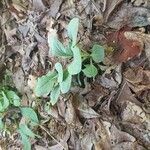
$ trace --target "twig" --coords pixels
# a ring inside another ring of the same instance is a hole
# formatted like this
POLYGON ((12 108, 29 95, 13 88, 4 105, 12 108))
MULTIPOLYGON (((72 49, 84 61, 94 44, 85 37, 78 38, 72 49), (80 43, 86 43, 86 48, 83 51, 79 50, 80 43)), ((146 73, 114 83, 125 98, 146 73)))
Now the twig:
POLYGON ((55 138, 50 134, 44 126, 40 125, 38 126, 47 133, 53 140, 61 146, 62 146, 63 150, 64 149, 66 148, 55 138))

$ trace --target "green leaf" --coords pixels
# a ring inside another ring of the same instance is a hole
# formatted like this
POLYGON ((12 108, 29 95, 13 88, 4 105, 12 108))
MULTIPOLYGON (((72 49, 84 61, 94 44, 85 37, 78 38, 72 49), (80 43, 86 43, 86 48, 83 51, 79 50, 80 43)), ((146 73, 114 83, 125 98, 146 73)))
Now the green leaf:
POLYGON ((72 78, 72 75, 69 74, 67 70, 65 73, 64 71, 64 79, 62 83, 60 83, 61 92, 63 93, 63 94, 68 92, 70 90, 72 78))
POLYGON ((2 104, 2 102, 0 102, 0 112, 4 111, 2 104))
POLYGON ((24 134, 32 138, 35 138, 35 134, 30 130, 26 124, 21 124, 20 123, 19 128, 22 132, 24 134))
POLYGON ((3 110, 7 108, 9 105, 9 100, 4 92, 2 90, 3 100, 3 105, 2 103, 3 110))
POLYGON ((55 105, 58 100, 60 93, 60 86, 58 85, 55 87, 54 88, 51 93, 50 97, 50 101, 52 105, 55 105))
POLYGON ((69 74, 73 75, 77 74, 81 71, 81 67, 82 63, 80 51, 78 47, 72 47, 73 55, 73 60, 68 66, 68 70, 69 74))
POLYGON ((55 72, 51 72, 53 73, 48 73, 48 74, 43 76, 39 78, 38 79, 36 85, 35 92, 36 96, 40 96, 38 97, 42 96, 46 95, 44 96, 48 95, 53 88, 54 85, 56 81, 57 73, 55 72))
POLYGON ((18 130, 21 136, 21 140, 24 147, 23 146, 23 150, 31 150, 31 144, 28 136, 26 136, 20 129, 18 130))
POLYGON ((7 93, 7 97, 11 103, 15 106, 20 106, 20 99, 18 95, 13 91, 8 91, 7 93))
POLYGON ((77 36, 79 23, 79 19, 77 18, 73 18, 68 25, 67 30, 69 38, 72 40, 72 46, 75 46, 77 42, 77 36))
POLYGON ((48 35, 48 41, 49 47, 52 49, 50 49, 53 56, 66 56, 66 50, 62 43, 57 39, 57 35, 55 34, 53 35, 48 35))
POLYGON ((66 45, 66 49, 68 56, 73 57, 73 53, 71 49, 72 45, 72 43, 73 42, 69 41, 67 47, 66 45))
POLYGON ((39 122, 37 115, 33 109, 28 107, 22 107, 21 109, 20 107, 22 115, 26 118, 35 123, 38 124, 39 122))
POLYGON ((86 68, 82 70, 87 77, 92 78, 90 77, 95 77, 96 76, 98 72, 96 67, 92 64, 88 64, 90 65, 85 65, 86 68))
POLYGON ((63 80, 63 70, 62 66, 58 61, 55 65, 55 69, 57 70, 58 74, 58 83, 61 83, 63 80))
POLYGON ((92 49, 92 51, 91 56, 94 61, 98 63, 99 62, 103 61, 105 53, 104 55, 104 48, 102 46, 95 44, 92 49))

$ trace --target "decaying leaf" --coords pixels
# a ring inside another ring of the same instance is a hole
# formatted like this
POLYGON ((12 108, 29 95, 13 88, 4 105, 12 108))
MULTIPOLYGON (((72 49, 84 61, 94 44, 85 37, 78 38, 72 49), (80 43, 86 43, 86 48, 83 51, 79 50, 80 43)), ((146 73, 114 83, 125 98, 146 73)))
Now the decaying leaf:
POLYGON ((117 98, 117 102, 120 106, 121 103, 121 105, 125 102, 127 101, 132 102, 138 105, 139 106, 141 106, 141 103, 135 98, 130 89, 127 83, 127 81, 124 81, 122 86, 120 90, 120 92, 117 98))
POLYGON ((111 16, 113 11, 114 11, 115 7, 116 9, 118 5, 119 7, 119 4, 121 4, 123 0, 106 0, 105 4, 106 2, 106 8, 104 12, 104 16, 105 22, 107 22, 109 17, 111 16))
MULTIPOLYGON (((1 0, 0 5, 0 56, 2 68, 0 64, 0 73, 2 77, 6 69, 12 71, 14 84, 12 88, 19 92, 20 98, 14 96, 17 100, 21 100, 21 107, 33 106, 37 111, 37 116, 29 111, 25 116, 33 120, 38 117, 40 122, 39 128, 35 128, 35 132, 42 137, 31 140, 32 145, 32 149, 41 150, 124 150, 144 150, 149 148, 149 134, 150 122, 149 118, 150 88, 150 73, 149 69, 150 55, 150 33, 149 29, 150 21, 150 4, 149 0, 89 0, 50 0, 32 0, 28 1, 24 0, 1 0), (41 93, 48 88, 50 88, 43 97, 37 97, 33 92, 35 88, 35 82, 37 77, 47 73, 49 70, 55 70, 58 74, 58 78, 59 84, 55 82, 55 89, 49 87, 54 83, 45 79, 43 84, 47 83, 47 87, 41 85, 40 90, 41 93), (82 80, 83 78, 85 87, 79 87, 76 83, 76 74, 80 72, 88 62, 82 62, 82 54, 78 52, 83 49, 88 52, 96 69, 92 74, 93 68, 86 70, 86 74, 90 77, 99 74, 93 79, 88 79, 80 74, 82 80), (67 71, 67 76, 62 70, 70 64, 65 62, 71 61, 70 57, 66 61, 62 58, 52 57, 52 53, 48 54, 49 48, 51 52, 53 46, 56 52, 66 55, 66 50, 70 51, 69 56, 74 56, 73 62, 67 71), (56 100, 55 93, 59 94, 59 86, 60 84, 61 92, 60 100, 53 107, 50 103, 49 98, 51 90, 53 90, 51 97, 56 100), (74 20, 69 28, 69 39, 66 30, 68 21, 75 17, 79 18, 80 23, 77 42, 76 40, 78 19, 74 20), (114 50, 116 50, 114 56, 119 63, 112 66, 108 66, 113 63, 111 56, 114 50), (74 40, 72 51, 66 46, 69 40, 74 40), (102 44, 107 44, 105 33, 111 33, 108 37, 108 44, 113 44, 105 46, 102 44), (106 59, 109 63, 103 61, 104 57, 104 50, 109 55, 106 59), (62 44, 58 41, 54 43, 50 42, 53 37, 60 40, 62 44), (61 62, 63 67, 55 66, 55 62, 61 62), (67 94, 68 89, 75 84, 75 88, 71 88, 71 94, 67 94), (95 43, 102 46, 93 47, 93 51, 89 51, 95 43), (145 32, 140 32, 139 27, 145 28, 145 32), (132 65, 138 59, 139 65, 136 66, 132 65), (119 62, 126 62, 130 59, 129 63, 123 64, 119 62), (70 84, 73 78, 73 85, 70 84), (112 32, 113 28, 117 31, 112 32), (108 51, 107 47, 112 49, 108 51), (137 58, 135 60, 130 58, 137 58)), ((9 134, 9 128, 5 127, 8 131, 1 132, 0 137, 0 145, 7 136, 5 147, 1 148, 9 150, 20 148, 20 142, 18 134, 13 137, 9 134)), ((19 119, 20 115, 17 114, 17 120, 13 118, 8 109, 4 118, 0 118, 0 120, 9 124, 10 121, 16 122, 15 129, 21 123, 26 123, 25 118, 19 119)), ((8 92, 12 98, 14 93, 8 92)), ((3 81, 1 77, 1 81, 0 90, 3 82, 3 81)), ((14 127, 11 123, 9 127, 14 127)), ((15 104, 17 107, 20 103, 15 104)))
POLYGON ((93 146, 92 138, 90 134, 91 133, 86 133, 88 134, 85 134, 81 141, 81 146, 83 150, 91 150, 93 146))
POLYGON ((97 113, 89 106, 88 105, 86 102, 82 101, 81 101, 78 108, 79 114, 82 116, 80 117, 87 118, 95 118, 99 117, 99 114, 97 113))
POLYGON ((110 17, 107 23, 111 28, 120 29, 122 26, 127 25, 131 26, 132 27, 142 26, 146 26, 150 24, 150 10, 146 8, 142 7, 133 7, 132 4, 130 4, 122 3, 124 4, 117 8, 119 9, 118 11, 114 11, 114 12, 110 17))
POLYGON ((115 62, 125 62, 132 58, 136 57, 141 54, 142 51, 144 47, 143 41, 139 40, 141 39, 133 38, 133 36, 129 36, 129 34, 127 37, 127 33, 130 33, 125 31, 129 31, 132 29, 129 27, 124 27, 119 30, 115 32, 108 35, 108 40, 110 44, 111 45, 115 47, 113 48, 117 48, 116 49, 114 53, 114 58, 115 62))
POLYGON ((126 79, 130 84, 128 84, 129 87, 136 93, 137 93, 141 92, 145 90, 149 90, 150 88, 150 72, 149 70, 145 70, 141 68, 137 68, 133 69, 128 69, 124 74, 124 75, 126 79))
POLYGON ((39 1, 33 0, 32 4, 34 9, 37 11, 44 11, 46 9, 45 5, 44 5, 42 0, 37 0, 39 1))

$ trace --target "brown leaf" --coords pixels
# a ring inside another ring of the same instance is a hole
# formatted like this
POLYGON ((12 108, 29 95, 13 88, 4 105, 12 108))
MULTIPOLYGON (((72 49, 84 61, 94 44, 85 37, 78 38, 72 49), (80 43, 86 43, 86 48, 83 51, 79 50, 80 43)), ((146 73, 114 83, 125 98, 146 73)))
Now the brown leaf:
POLYGON ((119 130, 119 128, 118 130, 116 126, 112 125, 110 128, 110 134, 111 134, 110 136, 111 140, 111 144, 112 146, 116 146, 117 144, 122 143, 123 144, 125 142, 135 142, 136 140, 134 137, 129 134, 125 132, 119 130))
POLYGON ((20 93, 24 93, 25 91, 25 80, 24 73, 22 69, 23 68, 18 68, 18 69, 13 75, 13 81, 17 89, 20 93))
POLYGON ((128 86, 136 93, 142 92, 142 91, 150 89, 150 72, 149 70, 145 70, 142 68, 136 68, 134 69, 128 69, 124 74, 124 75, 126 79, 129 83, 128 86))
POLYGON ((117 98, 117 103, 121 106, 127 101, 132 102, 138 105, 139 106, 141 106, 141 104, 134 96, 131 92, 131 91, 127 83, 127 81, 124 81, 122 87, 120 88, 120 92, 117 94, 119 94, 117 98))
POLYGON ((69 138, 70 147, 74 150, 81 150, 81 141, 78 137, 77 131, 76 133, 74 130, 75 129, 70 129, 71 135, 70 140, 69 138))
POLYGON ((125 25, 128 25, 132 27, 142 26, 146 26, 150 24, 150 19, 149 21, 150 15, 150 9, 149 9, 142 7, 132 7, 134 6, 130 3, 131 4, 123 3, 124 4, 119 7, 116 8, 119 10, 113 11, 115 12, 111 14, 109 18, 107 24, 112 28, 119 29, 125 25))
POLYGON ((93 144, 92 138, 90 133, 86 133, 83 137, 81 141, 81 146, 83 150, 92 150, 93 144))
POLYGON ((81 117, 85 118, 89 118, 87 119, 92 118, 96 118, 100 116, 97 112, 96 112, 89 106, 88 105, 84 100, 81 100, 78 107, 79 115, 80 113, 81 117))
POLYGON ((50 9, 49 14, 49 15, 55 18, 59 10, 61 5, 63 2, 64 1, 60 0, 55 1, 57 0, 53 0, 49 2, 51 3, 50 9))
POLYGON ((146 131, 144 126, 144 128, 140 125, 134 124, 132 124, 128 122, 123 122, 119 125, 121 125, 121 129, 126 132, 132 135, 136 138, 139 143, 142 143, 142 147, 143 145, 146 149, 150 149, 150 145, 149 134, 148 136, 149 131, 147 129, 146 131))
POLYGON ((33 0, 32 4, 33 8, 37 11, 44 11, 46 8, 44 5, 42 0, 38 0, 37 2, 37 0, 33 0))
POLYGON ((88 101, 89 106, 91 106, 91 107, 99 103, 103 97, 109 94, 109 91, 105 88, 103 87, 99 84, 97 84, 97 80, 96 79, 95 83, 92 84, 90 89, 84 98, 88 101))
POLYGON ((122 121, 127 122, 129 122, 135 124, 142 124, 144 122, 150 123, 150 120, 147 118, 145 113, 140 106, 138 106, 134 103, 128 101, 126 102, 125 102, 123 107, 121 109, 121 117, 122 121))
POLYGON ((144 45, 142 41, 139 40, 141 39, 133 38, 133 36, 129 36, 127 31, 129 31, 132 29, 129 27, 124 27, 119 30, 115 32, 108 35, 108 40, 111 46, 113 46, 115 48, 114 59, 115 62, 119 63, 128 61, 128 60, 133 58, 139 55, 142 51, 144 47, 144 45))
POLYGON ((82 127, 76 112, 76 108, 73 101, 74 100, 72 94, 70 97, 66 102, 66 110, 64 118, 65 116, 65 121, 68 122, 66 123, 74 126, 78 126, 80 129, 82 127))
POLYGON ((105 22, 107 22, 109 17, 110 17, 115 8, 117 8, 118 5, 124 1, 122 0, 108 0, 104 3, 106 3, 106 6, 104 5, 106 8, 104 12, 104 16, 105 22))
POLYGON ((111 126, 112 125, 108 122, 97 121, 95 125, 95 128, 94 129, 96 130, 94 134, 96 138, 94 142, 94 144, 95 150, 110 150, 112 149, 111 145, 110 136, 109 138, 110 132, 108 130, 111 126))
POLYGON ((35 149, 36 150, 48 150, 48 149, 42 146, 36 145, 34 145, 35 149))

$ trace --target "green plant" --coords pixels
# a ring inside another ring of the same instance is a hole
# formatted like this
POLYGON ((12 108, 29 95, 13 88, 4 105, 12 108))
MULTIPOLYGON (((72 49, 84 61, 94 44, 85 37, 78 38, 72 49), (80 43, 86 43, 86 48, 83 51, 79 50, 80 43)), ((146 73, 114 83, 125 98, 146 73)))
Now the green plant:
POLYGON ((49 46, 51 49, 50 50, 53 56, 61 58, 68 60, 72 60, 67 66, 63 67, 61 63, 57 62, 54 67, 54 70, 53 70, 49 72, 45 75, 37 79, 37 85, 36 83, 35 93, 38 97, 43 96, 48 96, 50 93, 50 102, 53 106, 56 103, 61 93, 63 94, 67 93, 70 89, 72 80, 72 77, 75 75, 80 74, 80 72, 83 72, 85 76, 91 78, 91 77, 95 77, 98 73, 97 66, 96 68, 94 64, 103 61, 104 57, 104 49, 102 46, 95 44, 92 49, 90 53, 83 51, 78 47, 77 42, 77 36, 79 23, 79 19, 77 18, 73 18, 68 25, 67 30, 68 35, 69 39, 68 45, 65 47, 57 38, 56 34, 52 34, 48 36, 48 42, 49 46), (84 60, 88 60, 89 64, 84 64, 84 60))
POLYGON ((1 132, 3 132, 7 134, 11 134, 12 130, 14 131, 18 131, 20 133, 23 145, 24 145, 24 150, 30 150, 31 148, 30 138, 35 138, 36 134, 33 133, 31 129, 40 123, 39 122, 37 115, 33 109, 29 107, 25 107, 21 106, 21 100, 19 96, 17 95, 15 91, 11 90, 7 87, 3 85, 0 88, 0 128, 1 132), (10 125, 8 125, 6 119, 9 117, 7 116, 11 116, 11 119, 12 121, 10 125), (19 121, 22 120, 24 121, 19 121))

